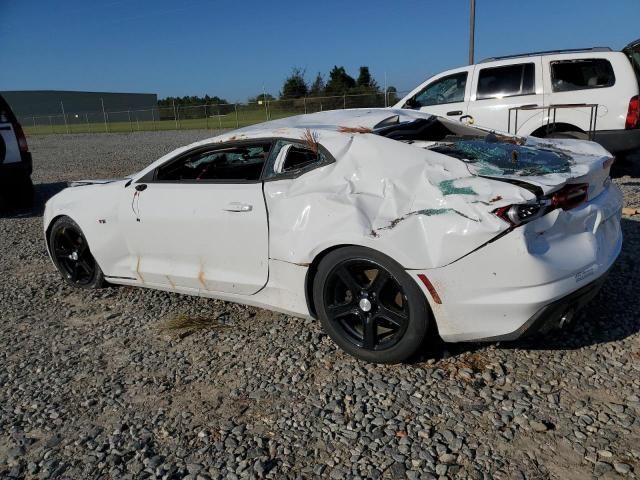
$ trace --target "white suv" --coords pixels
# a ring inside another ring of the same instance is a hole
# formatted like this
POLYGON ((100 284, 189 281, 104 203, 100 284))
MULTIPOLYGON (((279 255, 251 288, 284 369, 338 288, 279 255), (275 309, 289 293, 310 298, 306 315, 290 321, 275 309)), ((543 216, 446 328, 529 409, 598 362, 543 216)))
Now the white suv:
POLYGON ((540 52, 504 57, 491 58, 476 64, 446 71, 429 78, 396 104, 394 108, 412 108, 497 130, 523 135, 592 139, 601 144, 611 152, 620 156, 640 147, 640 39, 618 52, 605 48, 540 52))

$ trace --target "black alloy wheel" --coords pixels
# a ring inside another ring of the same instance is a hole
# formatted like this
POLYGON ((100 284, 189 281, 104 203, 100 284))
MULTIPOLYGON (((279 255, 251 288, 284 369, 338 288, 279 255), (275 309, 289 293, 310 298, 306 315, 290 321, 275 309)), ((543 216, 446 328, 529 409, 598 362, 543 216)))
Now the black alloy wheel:
POLYGON ((49 244, 53 260, 65 280, 73 286, 81 288, 98 288, 103 284, 104 278, 100 268, 92 255, 86 239, 78 225, 68 217, 60 217, 53 226, 50 233, 49 244))
POLYGON ((346 247, 329 253, 320 263, 314 283, 314 301, 324 328, 338 345, 356 357, 373 362, 390 363, 402 361, 414 354, 424 340, 430 318, 430 312, 424 296, 413 279, 394 261, 379 252, 361 247, 346 247))

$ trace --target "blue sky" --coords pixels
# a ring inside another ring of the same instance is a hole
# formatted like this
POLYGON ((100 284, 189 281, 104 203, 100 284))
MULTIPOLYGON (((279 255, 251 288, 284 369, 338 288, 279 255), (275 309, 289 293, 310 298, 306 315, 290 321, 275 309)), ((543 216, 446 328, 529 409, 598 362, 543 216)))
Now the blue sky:
MULTIPOLYGON (((432 73, 467 63, 469 0, 320 1, 134 0, 0 0, 0 90, 21 89, 49 89, 151 92, 161 95, 217 95, 230 100, 245 100, 263 90, 276 95, 293 66, 306 69, 308 81, 319 71, 326 75, 334 64, 343 65, 354 77, 360 65, 368 65, 381 86, 386 72, 388 84, 407 91, 432 73)), ((523 2, 516 0, 477 0, 476 59, 525 51, 590 46, 609 46, 618 50, 639 36, 640 0, 538 0, 523 2)))

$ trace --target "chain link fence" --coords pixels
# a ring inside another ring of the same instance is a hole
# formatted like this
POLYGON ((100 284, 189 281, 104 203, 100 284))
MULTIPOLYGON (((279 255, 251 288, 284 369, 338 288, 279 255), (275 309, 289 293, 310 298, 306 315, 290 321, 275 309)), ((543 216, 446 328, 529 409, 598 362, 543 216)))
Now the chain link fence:
POLYGON ((66 112, 62 104, 63 113, 22 116, 20 121, 27 134, 94 133, 126 132, 183 129, 229 129, 238 128, 270 120, 308 113, 339 109, 358 108, 387 107, 397 102, 406 92, 387 91, 378 93, 271 100, 242 103, 234 103, 195 105, 149 106, 149 108, 123 111, 94 111, 66 112))

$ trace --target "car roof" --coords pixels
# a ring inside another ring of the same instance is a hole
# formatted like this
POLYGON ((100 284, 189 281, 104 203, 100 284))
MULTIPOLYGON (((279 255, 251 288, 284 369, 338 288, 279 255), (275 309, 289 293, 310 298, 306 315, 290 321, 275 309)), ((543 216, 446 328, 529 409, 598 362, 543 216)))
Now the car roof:
POLYGON ((502 56, 491 57, 481 60, 479 64, 510 59, 523 58, 534 56, 552 55, 561 54, 583 53, 596 52, 612 52, 612 49, 608 47, 592 47, 590 48, 564 49, 556 50, 539 51, 517 54, 502 56))
POLYGON ((298 138, 300 132, 311 130, 323 133, 367 133, 366 130, 372 130, 382 122, 391 120, 395 123, 411 122, 417 119, 425 119, 430 118, 434 115, 424 112, 405 109, 381 108, 332 110, 283 118, 246 127, 212 138, 211 141, 227 141, 232 139, 241 138, 286 137, 288 133, 298 138))

